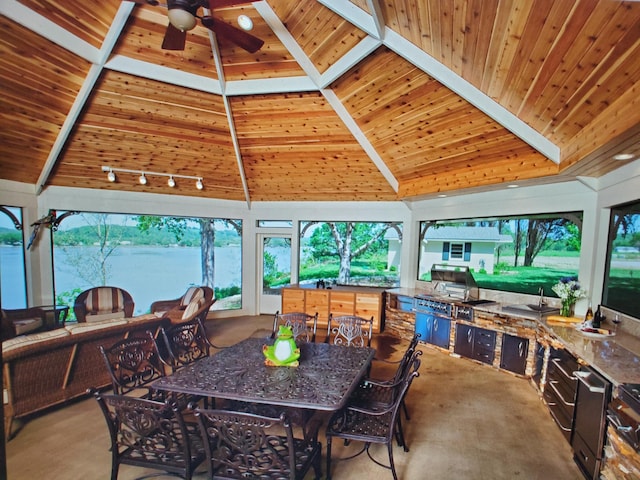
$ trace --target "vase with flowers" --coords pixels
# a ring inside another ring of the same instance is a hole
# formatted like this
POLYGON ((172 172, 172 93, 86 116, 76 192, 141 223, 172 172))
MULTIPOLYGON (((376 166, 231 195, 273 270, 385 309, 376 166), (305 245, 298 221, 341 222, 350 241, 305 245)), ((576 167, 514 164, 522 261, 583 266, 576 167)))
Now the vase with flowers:
POLYGON ((561 300, 561 306, 560 315, 564 317, 569 317, 573 316, 573 312, 574 306, 577 300, 586 297, 586 291, 582 289, 576 277, 563 277, 551 288, 558 296, 561 300))

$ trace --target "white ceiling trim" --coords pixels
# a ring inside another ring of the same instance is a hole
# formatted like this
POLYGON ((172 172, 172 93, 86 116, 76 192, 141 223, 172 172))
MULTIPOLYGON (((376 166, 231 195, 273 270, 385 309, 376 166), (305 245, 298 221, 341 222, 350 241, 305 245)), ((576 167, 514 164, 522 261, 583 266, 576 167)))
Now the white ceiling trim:
POLYGON ((367 4, 369 8, 372 13, 372 17, 377 33, 377 38, 384 39, 385 29, 385 23, 384 18, 380 4, 379 0, 367 0, 367 4))
POLYGON ((290 53, 298 63, 303 70, 310 78, 316 86, 320 86, 320 73, 316 67, 290 33, 270 5, 265 2, 258 2, 253 4, 257 11, 290 53))
POLYGON ((377 26, 373 16, 369 14, 354 4, 347 0, 317 0, 317 1, 371 36, 378 39, 383 39, 379 35, 377 26))
POLYGON ((136 76, 201 91, 208 93, 222 95, 222 89, 219 80, 176 70, 166 67, 134 59, 120 55, 115 55, 105 64, 105 68, 123 73, 127 73, 136 76))
POLYGON ((37 194, 41 193, 48 180, 50 174, 58 159, 58 157, 64 146, 86 102, 90 96, 96 83, 103 69, 103 64, 110 54, 127 21, 133 6, 130 2, 122 2, 106 36, 97 58, 97 63, 92 64, 86 77, 62 125, 37 181, 37 194))
POLYGON ((0 13, 10 19, 41 36, 69 51, 92 63, 100 63, 101 54, 100 50, 83 40, 77 37, 61 27, 15 0, 2 0, 0 3, 0 13))
MULTIPOLYGON (((480 110, 558 165, 560 162, 560 148, 556 145, 467 81, 388 27, 385 27, 385 33, 383 37, 383 44, 434 78, 480 110)), ((317 0, 324 5, 356 26, 365 29, 360 25, 369 25, 361 18, 365 14, 373 24, 374 22, 371 16, 350 2, 338 2, 330 0, 317 0)), ((371 35, 372 31, 364 30, 371 35)))
POLYGON ((288 93, 299 92, 318 91, 318 87, 308 76, 301 76, 297 77, 289 77, 251 80, 226 81, 225 95, 231 96, 278 93, 288 93))
POLYGON ((386 164, 344 106, 338 98, 334 91, 329 89, 323 89, 322 92, 324 96, 366 153, 395 192, 398 193, 399 183, 386 164))
POLYGON ((339 60, 332 65, 321 75, 320 84, 321 88, 325 88, 343 75, 357 65, 380 46, 382 42, 368 35, 346 54, 342 56, 339 60))

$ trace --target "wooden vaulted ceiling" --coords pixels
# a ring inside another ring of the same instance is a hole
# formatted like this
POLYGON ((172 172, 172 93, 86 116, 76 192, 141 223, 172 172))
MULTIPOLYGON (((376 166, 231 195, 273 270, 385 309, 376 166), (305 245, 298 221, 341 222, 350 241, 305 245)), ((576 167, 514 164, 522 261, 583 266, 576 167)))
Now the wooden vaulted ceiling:
POLYGON ((117 0, 4 0, 0 8, 0 85, 0 179, 35 184, 38 192, 51 185, 196 196, 243 201, 326 200, 406 200, 456 192, 492 190, 512 183, 533 184, 601 176, 625 164, 612 158, 617 153, 640 154, 640 2, 611 0, 318 0, 269 0, 214 10, 216 16, 231 24, 242 13, 254 20, 253 34, 266 42, 252 55, 199 25, 188 34, 185 51, 167 51, 160 48, 167 23, 166 8, 117 0), (102 166, 204 178, 204 190, 195 189, 192 181, 178 178, 176 188, 169 188, 165 177, 148 176, 148 185, 140 185, 134 174, 118 173, 118 181, 109 183, 102 166))

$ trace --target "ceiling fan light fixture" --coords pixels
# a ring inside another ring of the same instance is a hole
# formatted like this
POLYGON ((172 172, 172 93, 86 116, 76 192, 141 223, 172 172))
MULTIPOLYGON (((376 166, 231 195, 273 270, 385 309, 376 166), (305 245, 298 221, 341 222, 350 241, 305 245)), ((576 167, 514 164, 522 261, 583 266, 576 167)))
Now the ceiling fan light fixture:
POLYGON ((196 182, 196 188, 199 190, 203 190, 204 186, 201 178, 198 178, 196 182))
POLYGON ((116 176, 114 172, 110 169, 107 175, 109 182, 115 182, 116 180, 116 176))
POLYGON ((243 15, 238 16, 237 21, 238 25, 245 31, 249 31, 253 29, 253 22, 249 16, 243 14, 243 15))
POLYGON ((189 12, 181 8, 176 7, 168 10, 168 18, 170 23, 177 29, 181 31, 188 31, 193 29, 196 25, 196 17, 189 12))
POLYGON ((174 176, 170 176, 167 183, 169 187, 174 188, 176 185, 176 183, 173 177, 174 176))
POLYGON ((138 179, 140 184, 142 185, 146 185, 147 183, 147 179, 144 173, 142 173, 138 179))

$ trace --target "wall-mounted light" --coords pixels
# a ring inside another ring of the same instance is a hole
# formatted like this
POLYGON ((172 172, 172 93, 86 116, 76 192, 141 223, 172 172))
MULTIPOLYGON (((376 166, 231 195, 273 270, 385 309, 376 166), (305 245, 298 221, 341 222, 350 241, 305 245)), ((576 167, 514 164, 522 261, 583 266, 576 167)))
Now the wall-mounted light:
POLYGON ((148 177, 158 176, 163 177, 168 177, 167 184, 169 187, 174 188, 177 184, 175 179, 179 178, 195 180, 195 185, 198 190, 204 190, 203 177, 157 172, 116 168, 108 166, 102 166, 101 168, 103 172, 107 172, 107 178, 109 182, 116 182, 116 172, 129 173, 129 174, 138 175, 138 181, 141 185, 145 185, 149 182, 148 177))

